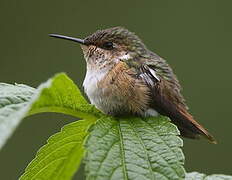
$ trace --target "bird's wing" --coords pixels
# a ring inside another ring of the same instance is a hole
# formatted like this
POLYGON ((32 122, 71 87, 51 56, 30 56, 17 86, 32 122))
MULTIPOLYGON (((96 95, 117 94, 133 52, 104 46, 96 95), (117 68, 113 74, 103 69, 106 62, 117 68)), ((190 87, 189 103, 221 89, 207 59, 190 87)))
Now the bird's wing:
POLYGON ((152 53, 150 57, 152 58, 146 58, 143 60, 141 61, 145 61, 141 64, 146 64, 150 69, 154 70, 158 78, 159 77, 161 81, 161 77, 163 82, 164 80, 166 85, 167 83, 167 86, 171 91, 172 100, 184 108, 188 110, 188 106, 186 105, 185 100, 181 93, 182 88, 176 76, 171 68, 165 60, 157 55, 151 52, 152 53))
POLYGON ((163 60, 157 62, 153 60, 147 60, 146 63, 142 63, 140 67, 140 77, 146 82, 150 89, 152 98, 150 102, 150 106, 156 110, 161 114, 167 116, 177 125, 183 136, 191 138, 198 138, 200 134, 204 136, 212 142, 215 142, 214 138, 197 122, 193 118, 188 112, 188 109, 186 105, 183 97, 180 92, 180 85, 177 79, 172 70, 167 63, 163 60))

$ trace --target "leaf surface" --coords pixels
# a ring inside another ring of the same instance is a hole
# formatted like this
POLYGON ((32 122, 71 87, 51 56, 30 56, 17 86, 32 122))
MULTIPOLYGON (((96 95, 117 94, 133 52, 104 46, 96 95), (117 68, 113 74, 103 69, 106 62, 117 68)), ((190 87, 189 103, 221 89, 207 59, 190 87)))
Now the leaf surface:
POLYGON ((157 180, 155 179, 164 180, 177 180, 184 179, 185 173, 183 166, 184 162, 184 157, 180 147, 182 147, 182 140, 178 137, 179 133, 176 127, 170 123, 168 119, 160 116, 161 117, 156 117, 143 119, 139 118, 127 118, 119 119, 111 118, 98 120, 95 126, 91 130, 90 134, 87 140, 86 147, 87 152, 85 160, 86 168, 87 180, 116 180, 121 179, 125 180, 129 179, 138 180, 157 180))
POLYGON ((83 118, 94 118, 94 116, 98 116, 101 114, 94 106, 89 104, 81 94, 80 90, 78 88, 74 83, 66 74, 62 73, 60 73, 49 80, 45 83, 41 84, 39 88, 38 87, 38 92, 34 98, 34 100, 31 104, 31 109, 30 107, 29 115, 43 112, 55 112, 62 113, 74 116, 74 117, 83 118))
POLYGON ((33 88, 25 85, 19 84, 12 85, 10 84, 0 83, 0 149, 5 143, 8 138, 12 133, 20 122, 21 118, 21 117, 25 114, 19 110, 21 110, 26 107, 28 103, 31 99, 36 90, 33 88))
POLYGON ((21 176, 20 180, 51 180, 68 180, 72 178, 79 166, 84 152, 83 143, 85 138, 87 134, 87 130, 95 121, 91 119, 89 120, 81 120, 71 123, 67 125, 62 128, 61 132, 58 133, 52 136, 48 139, 48 143, 41 148, 38 152, 34 160, 30 163, 26 169, 24 174, 21 176))
POLYGON ((192 173, 187 173, 186 176, 185 180, 232 180, 232 176, 223 175, 219 174, 211 175, 206 175, 201 173, 195 172, 190 172, 192 173))

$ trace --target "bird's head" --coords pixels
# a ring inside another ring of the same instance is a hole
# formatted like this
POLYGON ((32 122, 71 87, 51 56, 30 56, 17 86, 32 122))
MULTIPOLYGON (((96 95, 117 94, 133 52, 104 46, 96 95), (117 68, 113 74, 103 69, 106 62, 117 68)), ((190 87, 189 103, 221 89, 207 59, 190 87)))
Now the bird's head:
POLYGON ((103 30, 99 30, 90 35, 83 39, 76 38, 60 35, 54 34, 50 34, 50 36, 63 39, 70 40, 76 42, 80 44, 84 54, 87 64, 87 68, 99 68, 112 67, 112 65, 117 64, 121 60, 133 59, 137 56, 141 56, 147 52, 145 45, 142 42, 135 34, 126 29, 122 27, 114 27, 107 29, 103 30))

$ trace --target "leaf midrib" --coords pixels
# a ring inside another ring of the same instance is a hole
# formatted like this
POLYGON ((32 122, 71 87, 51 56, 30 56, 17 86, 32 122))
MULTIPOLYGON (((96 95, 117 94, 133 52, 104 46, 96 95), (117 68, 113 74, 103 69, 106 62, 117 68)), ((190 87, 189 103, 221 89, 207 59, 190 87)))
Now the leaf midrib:
POLYGON ((28 116, 40 113, 51 112, 64 114, 68 115, 73 116, 80 119, 89 119, 96 120, 99 118, 94 114, 93 116, 91 113, 87 113, 84 111, 76 110, 69 108, 65 107, 53 106, 49 106, 45 107, 41 107, 37 108, 31 110, 27 115, 28 116))
POLYGON ((147 162, 151 176, 153 180, 155 180, 155 176, 154 176, 152 168, 152 164, 149 158, 147 149, 146 149, 145 145, 142 140, 140 136, 138 134, 134 128, 133 123, 131 120, 130 123, 128 124, 130 124, 133 131, 138 140, 142 146, 146 155, 147 162))
POLYGON ((118 124, 118 130, 120 142, 120 151, 122 156, 121 163, 122 161, 123 170, 124 180, 128 180, 128 174, 126 173, 127 171, 126 170, 125 155, 124 147, 122 134, 120 125, 120 121, 118 124))

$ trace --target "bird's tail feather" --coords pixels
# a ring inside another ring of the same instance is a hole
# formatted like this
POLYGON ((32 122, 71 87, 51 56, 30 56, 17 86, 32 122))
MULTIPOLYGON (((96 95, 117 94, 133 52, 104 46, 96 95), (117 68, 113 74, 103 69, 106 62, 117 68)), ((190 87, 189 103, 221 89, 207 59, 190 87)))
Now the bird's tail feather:
POLYGON ((175 113, 175 116, 172 116, 171 119, 178 127, 180 131, 182 136, 189 138, 196 139, 200 137, 201 136, 205 137, 207 139, 212 143, 216 144, 217 143, 213 136, 201 125, 196 121, 193 118, 186 110, 180 108, 179 110, 178 108, 178 113, 175 113))

